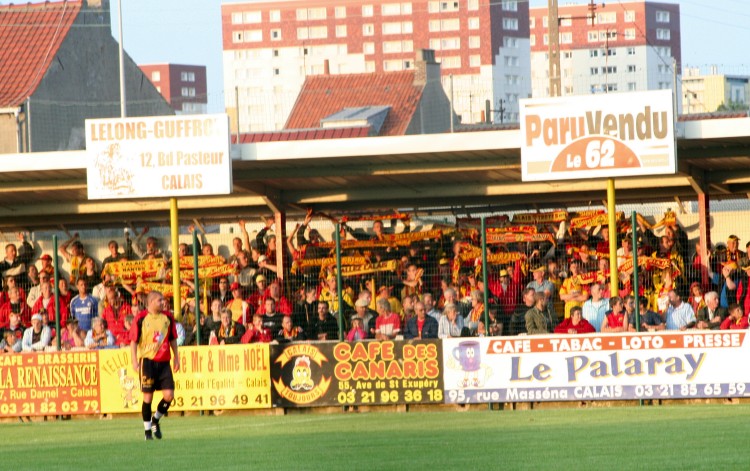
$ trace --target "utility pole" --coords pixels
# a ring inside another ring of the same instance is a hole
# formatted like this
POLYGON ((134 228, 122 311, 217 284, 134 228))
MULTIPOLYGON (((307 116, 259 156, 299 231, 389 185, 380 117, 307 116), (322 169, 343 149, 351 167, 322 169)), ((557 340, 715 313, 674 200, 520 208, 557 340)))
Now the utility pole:
POLYGON ((548 0, 548 52, 549 92, 549 96, 552 97, 560 96, 561 83, 560 70, 560 60, 559 27, 558 4, 558 0, 548 0))

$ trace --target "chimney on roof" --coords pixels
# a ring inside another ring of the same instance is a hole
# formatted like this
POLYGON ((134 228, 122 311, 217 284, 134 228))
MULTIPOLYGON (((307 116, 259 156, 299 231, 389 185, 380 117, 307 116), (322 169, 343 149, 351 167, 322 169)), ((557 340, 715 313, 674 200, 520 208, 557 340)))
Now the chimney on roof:
POLYGON ((414 71, 415 69, 414 85, 424 85, 429 82, 435 80, 439 81, 441 73, 440 70, 440 65, 435 59, 435 52, 431 49, 417 49, 414 71))
POLYGON ((85 16, 85 20, 87 24, 94 24, 111 25, 110 6, 110 0, 82 0, 82 12, 85 16))
POLYGON ((328 59, 325 59, 323 65, 323 75, 328 76, 330 75, 330 64, 328 59))

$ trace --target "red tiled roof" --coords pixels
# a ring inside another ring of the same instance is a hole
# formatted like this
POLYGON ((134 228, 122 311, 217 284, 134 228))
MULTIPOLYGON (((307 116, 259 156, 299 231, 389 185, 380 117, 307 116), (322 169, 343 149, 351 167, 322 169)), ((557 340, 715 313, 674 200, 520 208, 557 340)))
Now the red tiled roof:
POLYGON ((423 87, 414 85, 414 71, 336 75, 307 76, 284 129, 319 128, 321 119, 347 108, 370 106, 390 106, 391 108, 381 129, 379 136, 404 135, 411 120, 423 91, 423 87))
POLYGON ((17 107, 36 90, 81 8, 81 1, 42 3, 0 6, 0 107, 17 107))
MULTIPOLYGON (((367 137, 370 129, 368 125, 361 127, 333 128, 304 129, 287 130, 267 132, 251 133, 245 133, 240 135, 240 143, 244 144, 260 142, 281 141, 311 140, 318 139, 331 139, 346 138, 367 137)), ((236 136, 232 135, 232 143, 236 143, 236 136)))

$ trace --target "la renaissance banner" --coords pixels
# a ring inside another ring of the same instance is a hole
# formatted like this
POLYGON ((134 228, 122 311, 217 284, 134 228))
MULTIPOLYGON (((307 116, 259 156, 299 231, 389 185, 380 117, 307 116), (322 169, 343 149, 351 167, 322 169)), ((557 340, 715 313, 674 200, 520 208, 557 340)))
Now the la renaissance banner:
POLYGON ((540 181, 672 174, 676 172, 673 101, 671 90, 542 98, 520 100, 522 181, 540 181))
POLYGON ((88 199, 109 199, 222 195, 232 193, 232 168, 229 150, 229 120, 226 114, 209 115, 189 115, 86 120, 87 181, 88 199))
POLYGON ((304 343, 272 347, 272 379, 275 406, 287 407, 326 406, 337 405, 371 405, 425 403, 443 403, 443 383, 440 369, 442 362, 440 340, 380 341, 371 340, 355 342, 304 343))
POLYGON ((742 367, 750 358, 746 331, 698 331, 663 334, 648 333, 530 336, 443 340, 443 367, 446 403, 529 402, 600 400, 671 399, 750 396, 750 369, 742 367))
MULTIPOLYGON (((249 344, 245 345, 224 345, 205 347, 184 347, 179 349, 181 364, 180 371, 174 372, 175 388, 175 398, 169 410, 181 411, 232 409, 254 409, 271 408, 269 344, 249 344)), ((101 408, 103 413, 123 413, 140 411, 142 397, 138 375, 132 368, 129 348, 100 351, 101 379, 101 408)), ((161 400, 161 392, 155 392, 153 404, 161 400)))

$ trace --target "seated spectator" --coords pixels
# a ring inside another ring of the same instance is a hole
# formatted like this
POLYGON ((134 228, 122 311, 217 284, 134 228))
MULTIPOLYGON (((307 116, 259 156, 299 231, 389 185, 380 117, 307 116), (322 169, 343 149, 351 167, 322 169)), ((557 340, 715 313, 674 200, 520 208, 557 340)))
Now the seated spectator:
POLYGON ((42 271, 39 275, 39 283, 35 286, 30 289, 26 300, 28 307, 34 312, 38 312, 34 310, 35 303, 41 295, 41 285, 44 283, 50 283, 50 275, 42 271))
POLYGON ((741 306, 737 304, 732 304, 729 308, 729 316, 722 322, 721 326, 721 330, 733 330, 748 329, 748 316, 744 314, 743 310, 741 306))
POLYGON ((10 289, 17 288, 19 298, 25 305, 26 301, 26 294, 24 288, 18 285, 17 280, 15 276, 6 276, 4 282, 4 290, 0 296, 0 304, 4 304, 9 301, 10 293, 10 289))
POLYGON ((242 286, 237 281, 231 284, 230 288, 232 295, 232 299, 224 305, 232 314, 232 320, 240 323, 244 325, 249 322, 251 314, 249 304, 244 300, 242 292, 242 286))
MULTIPOLYGON (((63 330, 61 336, 61 347, 63 350, 82 349, 85 345, 85 339, 86 333, 79 328, 77 319, 70 319, 63 330)), ((128 337, 127 342, 128 347, 130 344, 130 340, 128 337)))
POLYGON ((26 326, 22 323, 20 314, 18 313, 10 312, 8 324, 3 328, 5 332, 9 331, 14 333, 20 342, 21 338, 22 339, 26 326))
POLYGON ((3 330, 3 337, 0 341, 0 352, 8 354, 13 353, 17 353, 21 352, 22 348, 22 339, 16 336, 15 332, 11 330, 3 330))
POLYGON ((627 314, 625 313, 623 300, 618 296, 609 298, 610 309, 605 316, 602 322, 602 327, 601 332, 624 332, 628 330, 628 321, 627 314))
POLYGON ((269 297, 264 300, 264 314, 262 315, 263 321, 263 326, 273 333, 278 333, 282 326, 284 315, 276 311, 276 307, 274 299, 269 297))
POLYGON ((36 352, 45 350, 50 345, 51 339, 51 332, 49 328, 42 323, 42 316, 39 314, 34 314, 31 318, 31 324, 33 325, 25 330, 22 341, 22 352, 36 352))
POLYGON ((219 345, 232 344, 238 344, 245 333, 245 329, 243 325, 232 320, 232 312, 225 307, 220 311, 221 323, 215 333, 219 345))
POLYGON ((729 315, 727 309, 720 306, 719 294, 715 291, 709 291, 704 296, 705 306, 700 309, 696 315, 696 328, 701 329, 708 329, 715 330, 720 329, 721 324, 729 315))
POLYGON ((376 306, 379 314, 376 320, 375 327, 375 338, 379 340, 392 340, 401 333, 401 326, 399 314, 391 311, 391 305, 388 299, 382 297, 377 300, 376 306))
POLYGON ((461 337, 464 326, 463 317, 459 314, 457 305, 451 303, 447 303, 444 308, 443 313, 440 318, 438 328, 438 338, 444 339, 445 338, 454 338, 461 337))
POLYGON ((578 334, 593 333, 597 330, 587 320, 583 318, 582 312, 582 308, 578 306, 571 307, 570 318, 564 320, 555 328, 554 332, 560 334, 578 334))
POLYGON ((689 297, 691 306, 696 314, 699 310, 706 306, 703 290, 699 282, 693 282, 690 286, 690 295, 689 297))
POLYGON ((483 319, 484 311, 483 292, 475 289, 470 292, 471 306, 471 310, 465 320, 465 327, 468 328, 472 335, 476 335, 479 321, 483 319))
MULTIPOLYGON (((640 325, 641 331, 646 331, 651 332, 664 330, 665 326, 660 316, 655 312, 648 309, 648 299, 644 297, 639 297, 639 307, 640 325)), ((635 301, 633 300, 628 301, 628 298, 633 298, 629 295, 626 299, 626 311, 627 311, 630 324, 629 331, 635 331, 636 314, 630 310, 627 303, 632 303, 635 301)))
POLYGON ((263 316, 257 314, 253 316, 253 321, 248 327, 240 342, 244 344, 255 343, 268 343, 272 341, 272 335, 270 331, 263 326, 263 316))
POLYGON ((294 325, 302 328, 306 334, 310 334, 310 327, 317 315, 317 290, 316 285, 304 285, 304 297, 296 303, 292 316, 294 325))
POLYGON ((265 314, 265 299, 271 298, 273 299, 276 312, 287 316, 292 314, 292 308, 291 304, 287 298, 281 294, 280 290, 281 290, 278 280, 277 280, 269 284, 267 292, 262 301, 256 313, 261 314, 265 314))
POLYGON ((426 315, 426 308, 423 302, 420 301, 415 304, 415 317, 413 317, 406 323, 406 327, 404 331, 404 339, 434 339, 438 338, 438 323, 433 317, 426 315))
POLYGON ((282 326, 274 338, 280 343, 286 343, 296 341, 306 340, 305 334, 301 328, 293 325, 292 318, 288 315, 283 317, 282 322, 282 326))
POLYGON ((375 325, 377 313, 374 316, 369 308, 368 300, 360 297, 355 304, 356 317, 358 317, 362 323, 362 327, 366 334, 366 338, 373 338, 375 334, 375 325))
POLYGON ((674 290, 670 290, 668 294, 670 304, 666 313, 666 330, 685 330, 694 328, 696 324, 696 318, 691 306, 688 304, 682 301, 680 295, 674 290))
POLYGON ((93 349, 101 349, 114 346, 115 344, 115 339, 111 332, 106 328, 106 324, 102 318, 97 316, 91 320, 92 328, 87 332, 84 344, 86 348, 93 349))
MULTIPOLYGON (((366 339, 368 337, 365 330, 363 320, 359 315, 355 314, 351 319, 351 323, 352 327, 348 332, 345 339, 350 342, 362 340, 366 339)), ((360 300, 356 301, 359 302, 360 300)))

